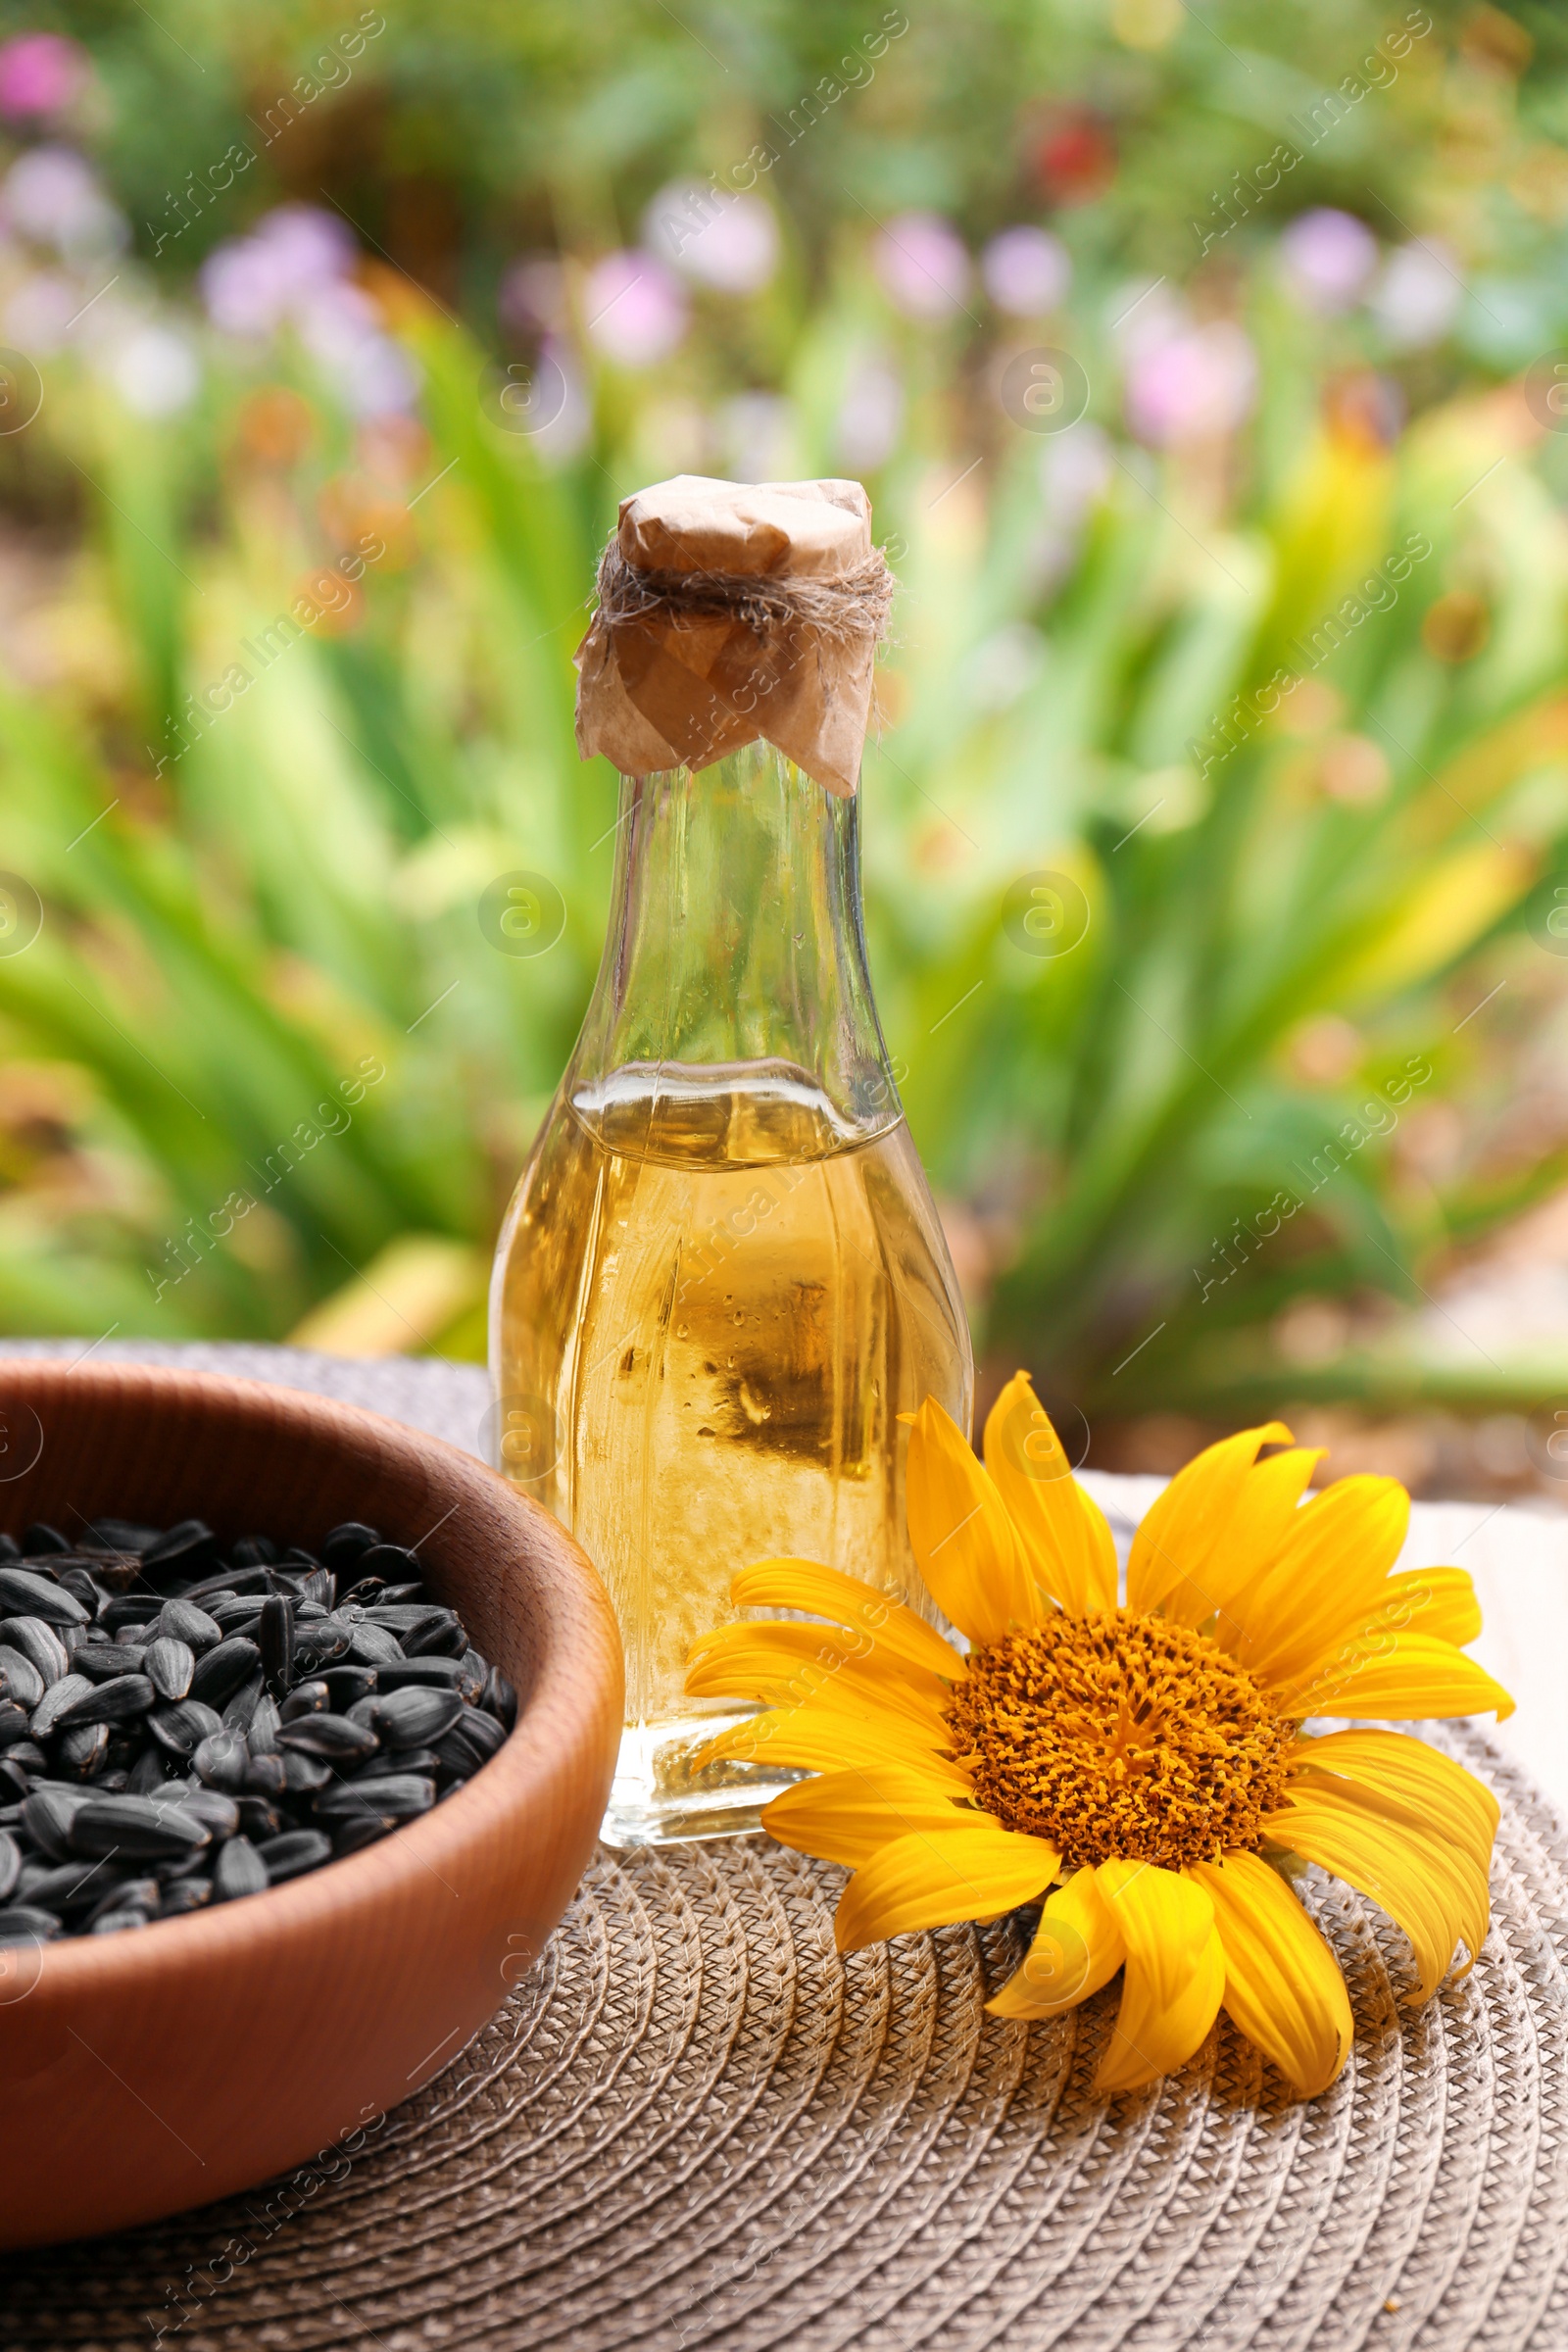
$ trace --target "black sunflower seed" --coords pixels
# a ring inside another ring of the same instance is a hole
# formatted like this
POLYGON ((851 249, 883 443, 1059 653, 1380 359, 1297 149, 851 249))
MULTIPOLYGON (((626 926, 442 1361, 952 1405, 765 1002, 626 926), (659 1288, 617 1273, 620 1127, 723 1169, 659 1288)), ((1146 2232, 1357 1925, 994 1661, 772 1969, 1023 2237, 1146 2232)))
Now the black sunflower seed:
POLYGON ((411 1818, 429 1809, 434 1801, 434 1783, 426 1777, 415 1775, 384 1775, 348 1784, 336 1783, 317 1798, 317 1813, 325 1818, 348 1817, 367 1812, 395 1819, 411 1818))
POLYGON ((319 1547, 321 1559, 331 1569, 340 1570, 354 1566, 365 1553, 380 1544, 379 1531, 364 1523, 346 1522, 330 1531, 319 1547))
POLYGON ((255 1642, 242 1637, 233 1637, 224 1640, 204 1654, 197 1664, 192 1678, 190 1697, 219 1708, 251 1675, 260 1661, 260 1652, 255 1642))
POLYGON ((118 1880, 113 1873, 107 1875, 96 1900, 92 1902, 87 1921, 89 1928, 106 1915, 131 1909, 138 1910, 150 1916, 156 1915, 161 1903, 163 1890, 156 1877, 142 1872, 118 1880))
POLYGON ((133 1592, 112 1599, 102 1623, 113 1639, 148 1638, 160 1613, 159 1597, 154 1593, 133 1592))
POLYGON ((224 1901, 264 1891, 269 1884, 268 1869, 250 1838, 245 1836, 236 1836, 225 1844, 215 1862, 213 1873, 213 1891, 217 1900, 224 1901))
POLYGON ((90 1799, 74 1813, 69 1828, 70 1850, 81 1854, 117 1854, 141 1859, 178 1856, 212 1844, 212 1833, 207 1824, 175 1802, 126 1794, 90 1799))
POLYGON ((439 1739, 431 1742, 442 1759, 453 1771, 466 1775, 477 1770, 493 1756, 505 1742, 507 1734, 494 1717, 477 1709, 466 1708, 457 1723, 439 1739))
POLYGON ((417 1774, 438 1778, 446 1770, 435 1751, 427 1747, 408 1747, 404 1748, 388 1748, 384 1754, 351 1776, 357 1782, 374 1776, 378 1771, 393 1775, 417 1774))
POLYGON ((335 1856, 342 1857, 357 1851, 382 1838, 398 1826, 394 1817, 367 1813, 359 1818, 339 1822, 334 1825, 333 1851, 335 1856))
POLYGON ((113 1551, 141 1555, 159 1541, 160 1530, 113 1517, 99 1517, 89 1523, 89 1534, 94 1544, 113 1551))
POLYGON ((318 1567, 305 1577, 301 1586, 301 1599, 308 1603, 320 1606, 329 1611, 335 1606, 338 1579, 329 1568, 318 1567))
POLYGON ((260 1649, 263 1674, 268 1688, 275 1698, 281 1699, 287 1691, 293 1677, 295 1642, 295 1625, 293 1605, 283 1595, 273 1595, 264 1600, 257 1638, 260 1649))
POLYGON ((257 1850, 270 1884, 276 1884, 312 1869, 328 1859, 332 1851, 331 1840, 321 1831, 306 1829, 287 1832, 263 1843, 257 1850))
MULTIPOLYGON (((56 1713, 55 1721, 61 1729, 82 1725, 119 1723, 136 1715, 147 1713, 155 1703, 158 1695, 151 1680, 144 1673, 124 1672, 110 1680, 96 1683, 76 1674, 67 1678, 65 1683, 53 1687, 54 1692, 64 1689, 73 1681, 85 1682, 85 1689, 63 1710, 56 1713)), ((43 1713, 43 1701, 34 1715, 43 1713)))
POLYGON ((186 1642, 168 1635, 161 1635, 146 1647, 143 1671, 160 1696, 172 1702, 185 1698, 190 1691, 196 1665, 195 1653, 186 1642))
POLYGON ((60 1734, 55 1744, 60 1771, 69 1778, 85 1781, 93 1778, 106 1765, 110 1741, 109 1727, 104 1722, 74 1725, 60 1734))
POLYGON ((372 1753, 378 1743, 376 1732, 368 1725, 328 1712, 305 1714, 279 1726, 276 1737, 280 1748, 336 1761, 356 1762, 372 1753))
POLYGON ((480 1708, 492 1715, 509 1734, 515 1726, 517 1711, 517 1695, 514 1688, 498 1668, 490 1667, 477 1702, 480 1708))
POLYGON ((201 1742, 222 1729, 222 1721, 214 1708, 191 1696, 172 1705, 155 1707, 147 1719, 154 1737, 172 1754, 182 1759, 192 1756, 201 1742))
POLYGON ((253 1755, 276 1753, 280 1715, 276 1702, 264 1694, 255 1708, 248 1732, 248 1744, 253 1755))
POLYGON ((231 1556, 236 1563, 246 1567, 274 1565, 280 1557, 279 1546, 266 1536, 257 1534, 241 1539, 231 1546, 231 1556))
POLYGON ((158 1916, 166 1918, 184 1915, 210 1905, 215 1898, 215 1879, 204 1874, 194 1874, 177 1881, 164 1890, 158 1916))
POLYGON ((464 1713, 464 1702, 456 1691, 413 1688, 381 1694, 369 1702, 373 1710, 371 1720, 389 1747, 421 1747, 447 1733, 464 1713))
POLYGON ((216 1555, 216 1540, 211 1529, 198 1518, 178 1523, 157 1539, 142 1555, 143 1571, 159 1579, 178 1572, 186 1575, 198 1575, 216 1555))
POLYGON ((461 1620, 451 1611, 434 1612, 424 1625, 413 1628, 401 1639, 407 1656, 443 1655, 461 1660, 469 1646, 467 1633, 461 1620))
POLYGON ((280 1752, 270 1752, 252 1756, 247 1769, 245 1791, 271 1800, 282 1796, 288 1785, 284 1758, 280 1752))
POLYGON ((400 1640, 391 1629, 365 1622, 352 1626, 348 1648, 351 1659, 361 1664, 378 1668, 403 1663, 404 1653, 400 1640))
POLYGON ((245 1734, 237 1729, 225 1726, 202 1741, 194 1750, 192 1762, 196 1774, 206 1787, 236 1796, 246 1785, 250 1759, 245 1734))
POLYGON ((34 1790, 21 1805, 21 1826, 39 1850, 57 1861, 66 1861, 74 1850, 70 1839, 71 1826, 76 1814, 90 1799, 87 1792, 50 1783, 34 1790))
POLYGON ((14 1616, 0 1620, 0 1642, 18 1650, 33 1664, 46 1686, 57 1681, 70 1671, 70 1654, 55 1629, 36 1616, 14 1616))
POLYGON ((126 1787, 129 1793, 151 1795, 164 1786, 175 1761, 173 1753, 156 1742, 144 1748, 128 1771, 126 1787))
POLYGON ((18 1904, 6 1909, 0 1909, 0 1946, 50 1940, 62 1933, 61 1922, 49 1911, 18 1904))
POLYGON ((380 1668, 377 1687, 384 1691, 416 1687, 461 1690, 464 1674, 463 1661, 451 1658, 426 1656, 416 1659, 404 1659, 380 1668))
POLYGON ((87 1931, 92 1936, 109 1935, 147 1927, 152 1923, 153 1913, 134 1906, 126 1906, 104 1913, 91 1921, 87 1931))
POLYGON ((0 1831, 0 1904, 4 1903, 15 1887, 22 1869, 21 1848, 10 1832, 0 1831))
POLYGON ((246 1791, 240 1793, 235 1800, 240 1815, 241 1833, 254 1843, 280 1834, 282 1827, 282 1816, 277 1806, 267 1795, 246 1791))
POLYGON ((237 1805, 231 1796, 206 1786, 194 1786, 186 1783, 176 1797, 180 1808, 208 1827, 216 1843, 220 1843, 238 1833, 240 1819, 237 1805))
POLYGON ((265 1694, 265 1685, 259 1669, 233 1694, 222 1707, 223 1725, 249 1732, 265 1694))
POLYGON ((270 1595, 263 1593, 247 1593, 213 1599, 210 1605, 211 1618, 224 1637, 238 1633, 253 1634, 259 1625, 270 1595))
POLYGON ((332 1665, 325 1668, 319 1678, 327 1687, 333 1711, 347 1715, 357 1701, 374 1691, 378 1685, 380 1669, 359 1665, 332 1665))
POLYGON ((145 1648, 126 1642, 108 1642, 95 1643, 89 1642, 82 1643, 73 1657, 73 1671, 86 1675, 95 1682, 107 1682, 119 1676, 145 1672, 145 1648))
POLYGON ((0 1643, 0 1697, 9 1698, 29 1711, 41 1700, 45 1687, 44 1680, 34 1663, 21 1651, 0 1643))
POLYGON ((324 1788, 333 1778, 338 1768, 325 1760, 298 1751, 289 1750, 282 1757, 285 1791, 292 1795, 308 1794, 324 1788))
POLYGON ((293 1689, 282 1702, 279 1709, 279 1723, 290 1723, 305 1715, 329 1709, 331 1705, 331 1692, 325 1680, 319 1678, 302 1682, 293 1689))
POLYGON ((157 1636, 181 1642, 198 1655, 216 1646, 222 1638, 220 1629, 209 1613, 186 1598, 175 1598, 165 1602, 157 1617, 157 1636))
POLYGON ((87 1678, 73 1671, 49 1686, 29 1720, 31 1738, 40 1740, 47 1739, 54 1731, 58 1722, 77 1699, 91 1691, 95 1688, 87 1678))
POLYGON ((29 1557, 72 1553, 72 1544, 58 1529, 46 1522, 35 1522, 25 1528, 21 1540, 21 1547, 24 1554, 29 1557))
POLYGON ((50 1577, 21 1566, 0 1562, 0 1608, 9 1616, 33 1616, 52 1626, 86 1625, 90 1612, 72 1594, 50 1577))
POLYGON ((110 1605, 111 1594, 104 1585, 85 1567, 62 1567, 56 1571, 61 1588, 74 1597, 85 1611, 89 1620, 96 1622, 110 1605))
POLYGON ((6 1750, 30 1739, 31 1712, 14 1699, 0 1700, 0 1750, 6 1750))
POLYGON ((41 1867, 31 1866, 24 1870, 18 1889, 18 1899, 63 1915, 82 1906, 95 1905, 130 1874, 118 1871, 102 1858, 94 1860, 78 1859, 41 1867))

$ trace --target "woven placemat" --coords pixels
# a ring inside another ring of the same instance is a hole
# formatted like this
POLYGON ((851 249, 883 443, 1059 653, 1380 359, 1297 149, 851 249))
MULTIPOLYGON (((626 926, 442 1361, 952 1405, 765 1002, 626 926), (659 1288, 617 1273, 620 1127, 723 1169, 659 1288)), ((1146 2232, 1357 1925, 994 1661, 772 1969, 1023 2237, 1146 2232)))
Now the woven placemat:
POLYGON ((752 1838, 597 1860, 541 1963, 464 2054, 356 2149, 222 2205, 109 2240, 0 2263, 0 2344, 36 2351, 173 2343, 190 2352, 314 2352, 315 2347, 1429 2347, 1561 2352, 1568 2343, 1568 1848, 1559 1820, 1504 1756, 1476 1733, 1434 1734, 1493 1783, 1502 1803, 1490 1941, 1475 1972, 1420 2012, 1400 2006, 1413 1977, 1404 1940, 1370 1904, 1314 1874, 1308 1894, 1350 1983, 1358 2032, 1351 2064, 1328 2095, 1298 2106, 1225 2020, 1186 2071, 1146 2092, 1096 2102, 1088 2085, 1117 1999, 1113 1986, 1072 2016, 1027 2028, 986 2017, 981 2004, 1023 1955, 1021 1921, 907 1937, 840 1962, 830 1933, 841 1873, 752 1838))

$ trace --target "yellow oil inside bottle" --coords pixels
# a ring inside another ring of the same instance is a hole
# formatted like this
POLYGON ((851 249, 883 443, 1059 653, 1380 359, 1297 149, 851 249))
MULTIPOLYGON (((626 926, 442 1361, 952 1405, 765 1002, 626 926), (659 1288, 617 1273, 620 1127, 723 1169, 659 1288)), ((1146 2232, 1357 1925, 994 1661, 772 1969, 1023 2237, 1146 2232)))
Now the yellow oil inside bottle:
POLYGON ((906 1437, 897 1418, 931 1394, 967 1427, 971 1361, 952 1264, 913 1147, 891 1091, 885 1127, 847 1126, 815 1077, 784 1060, 727 1064, 624 1066, 594 1084, 564 1084, 520 1180, 502 1239, 493 1327, 500 1464, 570 1528, 605 1577, 622 1629, 627 1664, 627 1733, 606 1834, 630 1842, 746 1827, 780 1782, 755 1765, 691 1766, 701 1740, 750 1709, 682 1694, 687 1648, 695 1636, 736 1616, 727 1589, 738 1569, 780 1552, 827 1561, 931 1612, 908 1551, 902 1494, 906 1437))

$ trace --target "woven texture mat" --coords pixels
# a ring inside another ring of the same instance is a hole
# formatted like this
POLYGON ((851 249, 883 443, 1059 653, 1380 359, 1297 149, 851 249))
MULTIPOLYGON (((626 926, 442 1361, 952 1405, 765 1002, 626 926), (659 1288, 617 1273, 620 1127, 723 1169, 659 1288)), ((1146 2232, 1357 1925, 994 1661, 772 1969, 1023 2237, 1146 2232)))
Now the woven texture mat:
POLYGON ((1088 2089, 1117 1998, 1113 1986, 1073 2016, 1027 2028, 985 2017, 982 2003, 1023 1955, 1020 1921, 908 1937, 839 1962, 830 1928, 841 1873, 750 1838, 596 1861, 543 1960, 467 2050, 356 2151, 227 2203, 114 2239, 0 2263, 0 2343, 32 2351, 174 2343, 191 2352, 312 2352, 312 2348, 711 2346, 1192 2348, 1408 2346, 1560 2352, 1568 2345, 1568 1857, 1558 1820, 1496 1749, 1470 1733, 1443 1732, 1443 1741, 1493 1782, 1502 1802, 1491 1937, 1476 1971, 1421 2012, 1400 2006, 1413 1978, 1404 1941, 1370 1904, 1314 1876, 1309 1895, 1349 1980, 1358 2029, 1353 2058, 1333 2091, 1300 2107, 1225 2022, 1180 2078, 1107 2103, 1088 2089))

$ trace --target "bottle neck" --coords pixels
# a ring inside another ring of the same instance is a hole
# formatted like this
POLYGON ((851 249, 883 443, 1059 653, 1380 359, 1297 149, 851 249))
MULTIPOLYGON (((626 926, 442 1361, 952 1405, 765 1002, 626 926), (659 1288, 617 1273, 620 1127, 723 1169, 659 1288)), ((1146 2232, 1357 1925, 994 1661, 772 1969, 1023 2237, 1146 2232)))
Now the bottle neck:
POLYGON ((902 1116, 871 995, 860 906, 857 802, 832 796, 766 743, 758 742, 696 773, 686 767, 623 780, 614 902, 598 981, 565 1082, 575 1113, 613 1148, 640 1156, 743 1161, 822 1156, 888 1131, 902 1116))

